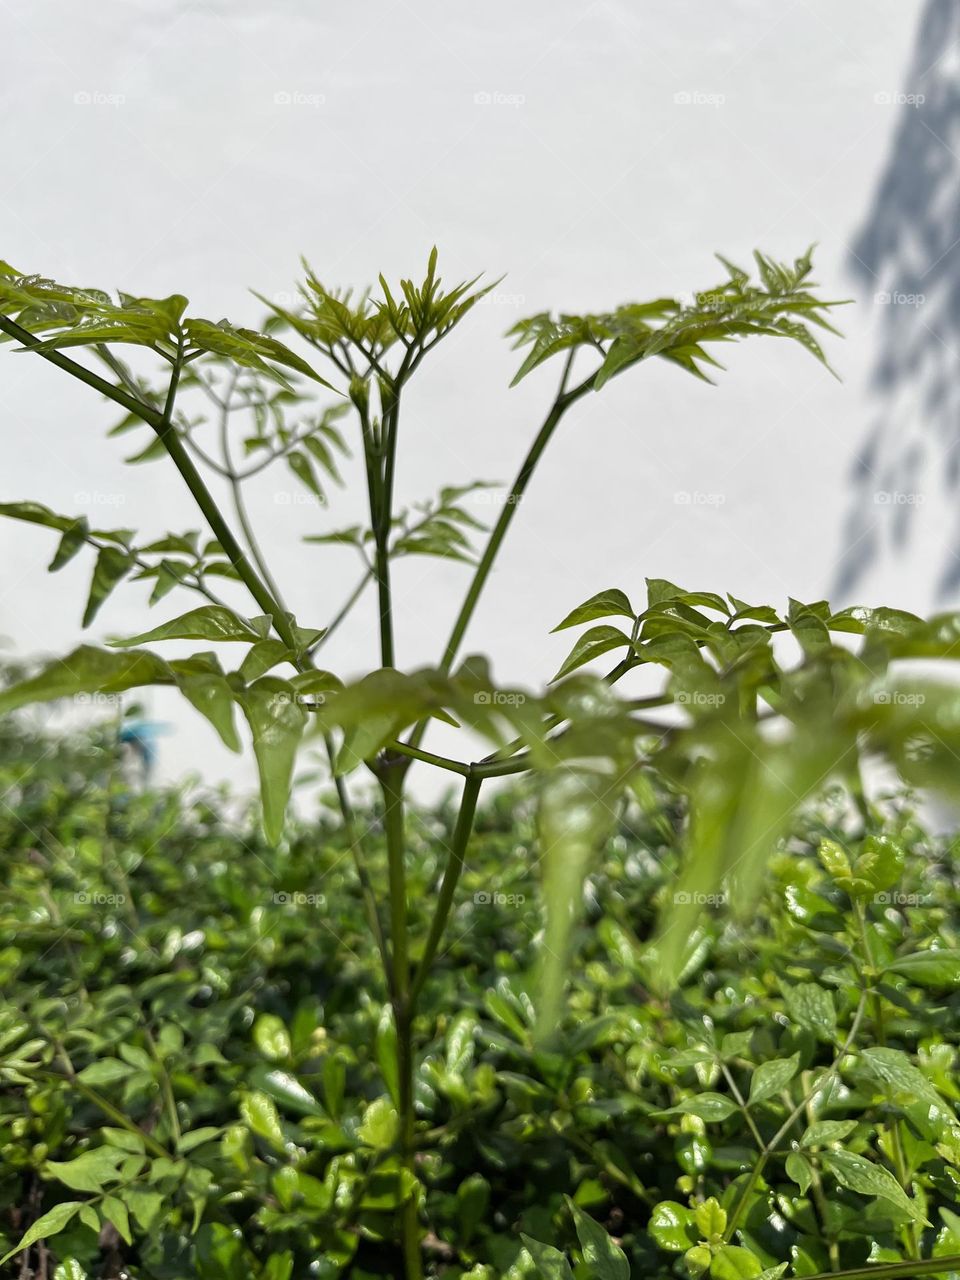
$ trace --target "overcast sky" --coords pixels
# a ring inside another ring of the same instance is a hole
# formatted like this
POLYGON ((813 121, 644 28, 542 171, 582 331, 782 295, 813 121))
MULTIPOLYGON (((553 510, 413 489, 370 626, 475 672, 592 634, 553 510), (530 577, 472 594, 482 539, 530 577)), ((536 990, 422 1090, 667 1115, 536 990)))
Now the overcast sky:
MULTIPOLYGON (((555 387, 553 368, 507 389, 518 359, 501 335, 518 318, 547 308, 592 309, 710 286, 718 276, 714 250, 746 262, 754 246, 790 259, 817 240, 817 276, 827 294, 858 299, 841 317, 846 340, 829 344, 839 383, 800 350, 769 340, 730 349, 715 390, 669 367, 644 367, 579 405, 562 427, 519 515, 467 647, 491 653, 499 679, 537 682, 555 670, 567 638, 547 635, 565 611, 603 586, 619 585, 640 601, 647 574, 765 602, 819 598, 839 583, 845 598, 925 610, 937 600, 944 523, 941 490, 913 473, 902 486, 913 525, 897 551, 877 492, 900 484, 896 470, 855 483, 855 463, 892 390, 877 391, 877 364, 896 322, 919 335, 923 302, 890 302, 883 252, 864 265, 863 237, 907 126, 925 139, 937 173, 956 174, 955 139, 908 94, 917 30, 947 4, 909 0, 698 0, 453 4, 439 0, 305 5, 286 0, 155 1, 2 0, 4 146, 0 256, 24 271, 151 296, 189 294, 194 314, 257 324, 262 310, 247 290, 290 291, 302 253, 331 285, 418 274, 436 242, 445 279, 507 273, 495 295, 424 367, 405 414, 397 493, 402 503, 427 497, 443 483, 511 479, 555 387), (842 573, 845 537, 870 548, 852 577, 842 573)), ((0 410, 4 440, 0 500, 38 499, 60 511, 152 533, 198 525, 190 502, 164 464, 124 468, 125 441, 104 439, 116 415, 59 372, 7 349, 0 353, 0 410)), ((62 652, 76 643, 89 573, 77 563, 55 578, 46 577, 52 534, 1 522, 0 632, 15 650, 62 652)), ((307 548, 299 537, 350 522, 358 503, 335 496, 330 510, 281 504, 268 480, 250 498, 288 596, 304 623, 327 623, 357 574, 347 551, 307 548)), ((467 580, 465 569, 422 559, 398 572, 398 664, 409 667, 434 660, 467 580)), ((150 708, 177 728, 162 745, 162 771, 249 780, 188 710, 157 694, 150 708)), ((376 664, 372 598, 329 647, 328 662, 344 676, 376 664)), ((92 628, 93 640, 143 629, 145 592, 129 586, 114 595, 92 628)), ((157 622, 189 606, 172 596, 153 612, 157 622)), ((910 376, 895 389, 911 413, 910 376)))

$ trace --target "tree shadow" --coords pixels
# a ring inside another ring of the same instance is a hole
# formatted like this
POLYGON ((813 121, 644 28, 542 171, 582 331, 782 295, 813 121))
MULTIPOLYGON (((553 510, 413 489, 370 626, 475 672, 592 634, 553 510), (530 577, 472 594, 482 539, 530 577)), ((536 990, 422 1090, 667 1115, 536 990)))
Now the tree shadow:
MULTIPOLYGON (((852 493, 843 536, 844 549, 833 590, 837 597, 848 597, 887 548, 901 553, 910 539, 917 511, 929 496, 922 486, 938 478, 947 495, 960 487, 960 175, 960 8, 955 0, 926 0, 904 90, 877 94, 877 102, 900 113, 890 152, 868 215, 851 248, 849 268, 874 304, 878 321, 877 350, 871 377, 873 418, 851 475, 852 493)), ((960 587, 960 518, 944 544, 943 563, 935 566, 937 596, 944 597, 960 587)))

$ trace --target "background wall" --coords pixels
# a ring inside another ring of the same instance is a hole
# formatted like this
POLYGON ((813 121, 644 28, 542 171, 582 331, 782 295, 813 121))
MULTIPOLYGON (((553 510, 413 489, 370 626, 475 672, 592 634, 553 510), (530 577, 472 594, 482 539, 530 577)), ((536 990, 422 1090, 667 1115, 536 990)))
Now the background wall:
MULTIPOLYGON (((828 294, 858 298, 841 316, 847 340, 829 344, 839 383, 798 349, 768 341, 731 349, 717 390, 667 368, 647 367, 580 405, 561 430, 510 533, 516 557, 504 559, 475 622, 469 648, 493 651, 500 680, 535 680, 564 654, 566 638, 546 634, 567 609, 604 585, 619 585, 640 599, 645 574, 762 601, 823 596, 925 609, 954 595, 958 580, 951 504, 958 473, 952 377, 960 309, 957 8, 947 0, 715 0, 489 3, 480 8, 435 0, 374 0, 346 5, 255 0, 197 2, 2 0, 4 119, 0 254, 22 270, 155 296, 184 291, 198 314, 256 324, 262 311, 247 286, 272 294, 291 288, 302 252, 331 285, 421 272, 431 243, 439 244, 444 278, 509 273, 494 297, 435 354, 411 395, 398 486, 401 502, 429 496, 442 483, 511 478, 554 387, 553 367, 508 391, 517 359, 501 336, 518 317, 546 308, 585 309, 710 286, 718 274, 712 251, 746 262, 754 245, 788 259, 818 240, 817 275, 828 294)), ((124 468, 125 442, 103 438, 115 416, 86 391, 34 359, 0 356, 1 500, 37 498, 60 510, 152 533, 197 525, 190 503, 164 465, 124 468)), ((77 642, 87 577, 76 568, 48 580, 51 534, 0 521, 0 632, 15 650, 61 652, 77 642)), ((327 622, 357 576, 349 554, 303 547, 299 535, 347 523, 359 508, 338 498, 332 511, 282 505, 269 479, 251 497, 302 622, 327 622)), ((428 604, 398 608, 400 665, 432 661, 466 584, 466 570, 424 560, 401 566, 399 586, 428 583, 428 604)), ((196 717, 156 694, 150 710, 177 727, 161 746, 161 773, 249 779, 196 717)), ((329 647, 330 666, 346 675, 374 661, 373 596, 329 647)), ((93 639, 143 629, 142 596, 130 586, 114 595, 93 627, 93 639)), ((188 606, 169 596, 156 621, 188 606)))

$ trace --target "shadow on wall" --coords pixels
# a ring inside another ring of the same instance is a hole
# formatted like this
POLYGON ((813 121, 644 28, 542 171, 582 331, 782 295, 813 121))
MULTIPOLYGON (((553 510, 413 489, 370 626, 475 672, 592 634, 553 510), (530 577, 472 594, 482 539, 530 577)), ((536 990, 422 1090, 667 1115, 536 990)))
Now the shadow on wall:
MULTIPOLYGON (((899 119, 890 154, 867 220, 851 248, 850 267, 878 314, 877 352, 871 379, 876 413, 855 465, 840 568, 833 593, 840 598, 854 590, 887 547, 901 552, 909 539, 919 506, 925 502, 923 479, 937 477, 948 495, 960 492, 960 4, 955 0, 926 0, 904 91, 877 96, 898 107, 899 119)), ((933 566, 938 597, 960 589, 960 518, 943 542, 942 563, 933 566)))

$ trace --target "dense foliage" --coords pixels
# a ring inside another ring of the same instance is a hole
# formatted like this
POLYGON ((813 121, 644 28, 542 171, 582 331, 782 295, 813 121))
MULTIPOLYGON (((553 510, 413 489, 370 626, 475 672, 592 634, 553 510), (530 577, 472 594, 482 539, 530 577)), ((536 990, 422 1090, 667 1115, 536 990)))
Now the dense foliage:
MULTIPOLYGON (((671 1276, 680 1257, 687 1274, 747 1278, 789 1262, 796 1276, 909 1257, 960 1253, 960 1127, 955 1116, 960 917, 953 849, 925 835, 905 801, 884 805, 883 834, 860 839, 861 818, 840 795, 807 816, 777 856, 766 892, 747 923, 711 910, 688 941, 680 987, 658 995, 656 952, 648 944, 659 901, 675 892, 679 811, 668 801, 649 817, 635 804, 624 807, 586 888, 567 1005, 549 1049, 538 1043, 529 974, 542 934, 531 802, 524 791, 503 792, 483 807, 449 941, 424 989, 416 1030, 424 1048, 417 1067, 418 1174, 426 1190, 428 1272, 452 1280, 569 1276, 564 1250, 579 1277, 671 1276)), ((294 825, 279 848, 265 844, 256 824, 223 822, 223 797, 198 790, 131 792, 119 781, 111 731, 57 745, 11 720, 2 721, 3 974, 0 1204, 7 1249, 28 1238, 4 1275, 224 1280, 397 1276, 392 1242, 405 1173, 396 1158, 396 1056, 390 1010, 341 827, 333 815, 294 825)), ((410 822, 412 903, 426 922, 453 815, 445 805, 410 822)), ((375 883, 386 878, 384 839, 372 814, 375 883)))
POLYGON ((11 1241, 6 1260, 45 1277, 52 1242, 62 1274, 229 1277, 472 1275, 477 1280, 572 1274, 619 1280, 672 1268, 721 1280, 817 1271, 890 1257, 887 1280, 941 1269, 957 1238, 949 1209, 956 1145, 945 994, 957 977, 949 864, 904 817, 872 811, 860 768, 881 758, 907 784, 956 788, 960 702, 942 661, 957 657, 960 617, 814 602, 765 605, 653 578, 602 589, 559 620, 579 634, 559 673, 528 690, 498 685, 486 656, 461 657, 469 625, 530 481, 560 422, 587 396, 654 358, 708 382, 722 342, 784 337, 827 364, 815 333, 833 330, 807 254, 786 265, 756 253, 755 276, 732 264, 714 289, 581 315, 540 313, 513 327, 523 378, 552 362, 560 379, 489 531, 478 518, 470 481, 405 505, 395 492, 402 403, 423 362, 485 295, 475 280, 445 287, 432 251, 424 278, 360 293, 330 288, 308 267, 291 308, 275 306, 259 331, 191 316, 185 296, 154 299, 65 285, 0 265, 0 334, 125 410, 110 433, 151 432, 129 461, 164 460, 195 501, 204 529, 106 529, 33 500, 2 503, 0 514, 58 533, 51 572, 94 552, 86 626, 123 581, 147 581, 152 604, 187 595, 195 607, 102 647, 87 644, 0 691, 0 714, 76 696, 114 703, 131 688, 174 686, 233 751, 250 738, 260 777, 262 826, 229 827, 211 798, 128 794, 107 755, 52 780, 17 747, 8 816, 15 943, 5 954, 18 1000, 5 1011, 11 1241), (339 608, 320 586, 303 620, 286 607, 284 562, 264 556, 242 486, 264 472, 319 499, 339 479, 352 443, 368 515, 350 527, 282 531, 361 561, 362 577, 339 608), (469 583, 432 667, 404 670, 392 565, 410 554, 463 563, 469 583), (312 824, 286 819, 299 752, 322 745, 332 805, 312 824), (369 648, 348 672, 323 670, 322 647, 346 616, 376 593, 369 648), (409 803, 407 777, 415 763, 456 776, 460 802, 434 815, 409 803), (424 739, 436 720, 466 730, 455 756, 427 750, 424 739), (924 869, 934 904, 894 899, 924 869), (704 924, 712 908, 728 900, 741 923, 704 924), (507 779, 519 790, 494 802, 488 782, 507 779), (851 815, 823 810, 832 787, 851 815), (779 881, 765 892, 762 872, 772 858, 779 881), (169 657, 168 642, 190 642, 188 656, 169 657))

